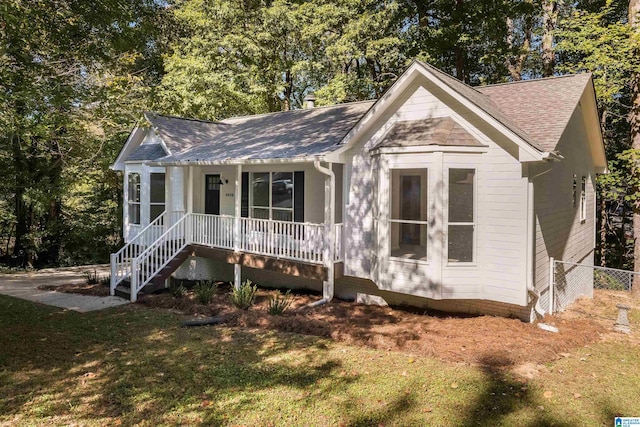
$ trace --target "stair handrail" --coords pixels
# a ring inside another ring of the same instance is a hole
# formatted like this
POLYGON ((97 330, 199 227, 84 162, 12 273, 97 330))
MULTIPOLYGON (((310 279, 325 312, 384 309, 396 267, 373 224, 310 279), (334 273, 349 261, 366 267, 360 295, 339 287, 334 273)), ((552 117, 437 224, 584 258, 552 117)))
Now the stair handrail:
POLYGON ((138 292, 176 256, 180 252, 191 243, 188 234, 187 229, 188 222, 191 218, 191 214, 185 214, 157 239, 135 258, 131 262, 132 267, 130 296, 132 303, 136 301, 138 292), (160 262, 154 263, 150 263, 153 253, 164 244, 172 241, 168 248, 166 246, 157 254, 163 257, 160 262))
POLYGON ((177 221, 185 215, 183 210, 176 210, 172 211, 164 211, 155 219, 146 226, 118 251, 110 255, 111 272, 110 283, 110 294, 114 296, 116 286, 130 275, 132 268, 131 261, 138 256, 143 249, 144 244, 139 244, 148 241, 152 243, 158 238, 148 238, 147 234, 151 234, 151 230, 155 231, 157 227, 165 225, 164 219, 167 218, 171 221, 177 221))

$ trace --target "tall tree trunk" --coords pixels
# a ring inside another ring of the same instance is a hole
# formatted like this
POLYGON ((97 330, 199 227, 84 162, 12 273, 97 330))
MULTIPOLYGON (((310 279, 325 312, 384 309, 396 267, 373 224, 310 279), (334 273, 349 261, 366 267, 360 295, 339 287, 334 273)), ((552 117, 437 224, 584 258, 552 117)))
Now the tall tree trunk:
MULTIPOLYGON (((640 74, 634 73, 631 78, 632 96, 632 107, 628 119, 631 126, 631 148, 635 150, 640 150, 640 74)), ((640 201, 635 201, 633 208, 634 257, 634 271, 640 271, 640 201)), ((640 32, 640 0, 630 0, 628 8, 628 20, 633 32, 640 32)), ((635 274, 632 289, 634 295, 640 296, 640 277, 635 274)), ((637 164, 637 158, 634 167, 634 173, 637 177, 640 172, 640 165, 637 164)), ((634 188, 636 194, 640 192, 640 188, 634 188)))
POLYGON ((529 53, 531 43, 533 20, 531 16, 528 16, 525 20, 523 37, 524 37, 522 46, 517 49, 514 43, 515 31, 513 19, 509 17, 506 18, 507 30, 507 42, 511 55, 507 58, 506 63, 510 76, 513 81, 518 81, 522 80, 522 72, 525 61, 529 53))
POLYGON ((558 2, 555 0, 542 0, 543 22, 542 49, 542 73, 544 77, 548 77, 553 76, 555 65, 555 55, 553 43, 553 33, 556 29, 558 16, 558 2))
MULTIPOLYGON (((456 43, 455 50, 455 60, 456 78, 461 81, 465 81, 465 56, 464 47, 456 43)), ((455 10, 456 22, 461 32, 464 27, 463 0, 455 0, 455 10)))

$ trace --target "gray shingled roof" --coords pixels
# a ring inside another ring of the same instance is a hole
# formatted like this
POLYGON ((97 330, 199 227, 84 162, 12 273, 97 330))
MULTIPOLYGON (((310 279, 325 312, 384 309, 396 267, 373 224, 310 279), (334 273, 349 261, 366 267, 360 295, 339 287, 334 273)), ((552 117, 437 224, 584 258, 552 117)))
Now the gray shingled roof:
MULTIPOLYGON (((202 144, 176 154, 162 158, 163 163, 194 161, 219 162, 235 159, 251 160, 289 158, 287 159, 322 155, 335 150, 337 145, 372 105, 375 101, 365 101, 324 107, 226 119, 222 123, 228 127, 222 132, 209 139, 207 144, 202 144)), ((189 127, 188 122, 183 125, 189 127)))
POLYGON ((383 139, 378 145, 380 147, 394 147, 417 146, 435 145, 458 146, 484 146, 451 118, 433 118, 435 119, 404 121, 395 122, 383 139))
POLYGON ((545 151, 545 148, 522 128, 516 114, 507 114, 489 97, 479 91, 480 87, 474 88, 464 83, 436 68, 426 63, 417 60, 415 61, 432 72, 444 83, 452 89, 466 98, 510 130, 531 146, 540 151, 545 151))
POLYGON ((154 144, 144 144, 139 146, 132 154, 127 157, 126 161, 132 161, 155 160, 164 157, 168 154, 164 149, 161 144, 158 143, 154 144))
POLYGON ((480 92, 490 98, 500 109, 504 115, 517 122, 522 129, 542 146, 545 151, 553 151, 561 136, 587 85, 590 81, 591 73, 549 78, 486 86, 475 88, 480 92))
POLYGON ((145 116, 160 138, 170 151, 174 154, 205 144, 211 143, 213 137, 227 130, 229 126, 222 123, 202 120, 190 119, 161 115, 150 112, 146 112, 145 116))

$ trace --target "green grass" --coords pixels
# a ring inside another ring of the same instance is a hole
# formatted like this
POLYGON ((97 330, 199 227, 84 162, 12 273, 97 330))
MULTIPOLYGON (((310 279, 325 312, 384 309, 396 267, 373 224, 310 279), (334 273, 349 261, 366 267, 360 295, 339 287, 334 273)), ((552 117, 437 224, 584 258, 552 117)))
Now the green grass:
POLYGON ((271 332, 214 327, 179 329, 180 318, 167 312, 132 305, 90 314, 68 312, 0 296, 0 425, 186 425, 369 426, 482 425, 486 426, 613 425, 613 415, 640 416, 638 389, 640 382, 640 348, 624 343, 601 343, 573 351, 571 356, 548 365, 542 374, 527 383, 513 376, 485 368, 449 364, 434 359, 347 346, 319 338, 271 332))

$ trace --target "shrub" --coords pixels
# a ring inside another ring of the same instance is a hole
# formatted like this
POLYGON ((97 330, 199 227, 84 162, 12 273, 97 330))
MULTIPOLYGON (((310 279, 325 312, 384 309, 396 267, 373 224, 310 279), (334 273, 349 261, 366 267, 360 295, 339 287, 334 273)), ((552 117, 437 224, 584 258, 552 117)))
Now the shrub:
POLYGON ((186 293, 186 289, 183 285, 183 282, 181 281, 178 283, 172 280, 169 286, 169 291, 172 296, 176 298, 180 298, 184 296, 186 293))
POLYGON ((217 284, 213 281, 206 280, 204 281, 198 281, 194 289, 195 296, 197 301, 201 304, 208 304, 212 301, 213 297, 216 293, 217 289, 217 284))
POLYGON ((111 282, 111 275, 108 275, 101 277, 99 280, 100 285, 107 287, 109 287, 111 282))
POLYGON ((91 271, 86 271, 83 273, 85 278, 85 281, 87 285, 92 285, 100 283, 97 272, 94 268, 93 274, 91 271))
POLYGON ((267 310, 268 314, 273 315, 282 315, 291 305, 293 301, 293 297, 289 290, 283 295, 278 291, 275 296, 270 298, 267 304, 267 310))
POLYGON ((246 280, 239 288, 232 287, 230 298, 233 305, 239 309, 246 310, 253 305, 255 297, 257 290, 257 286, 252 284, 251 280, 246 280))

